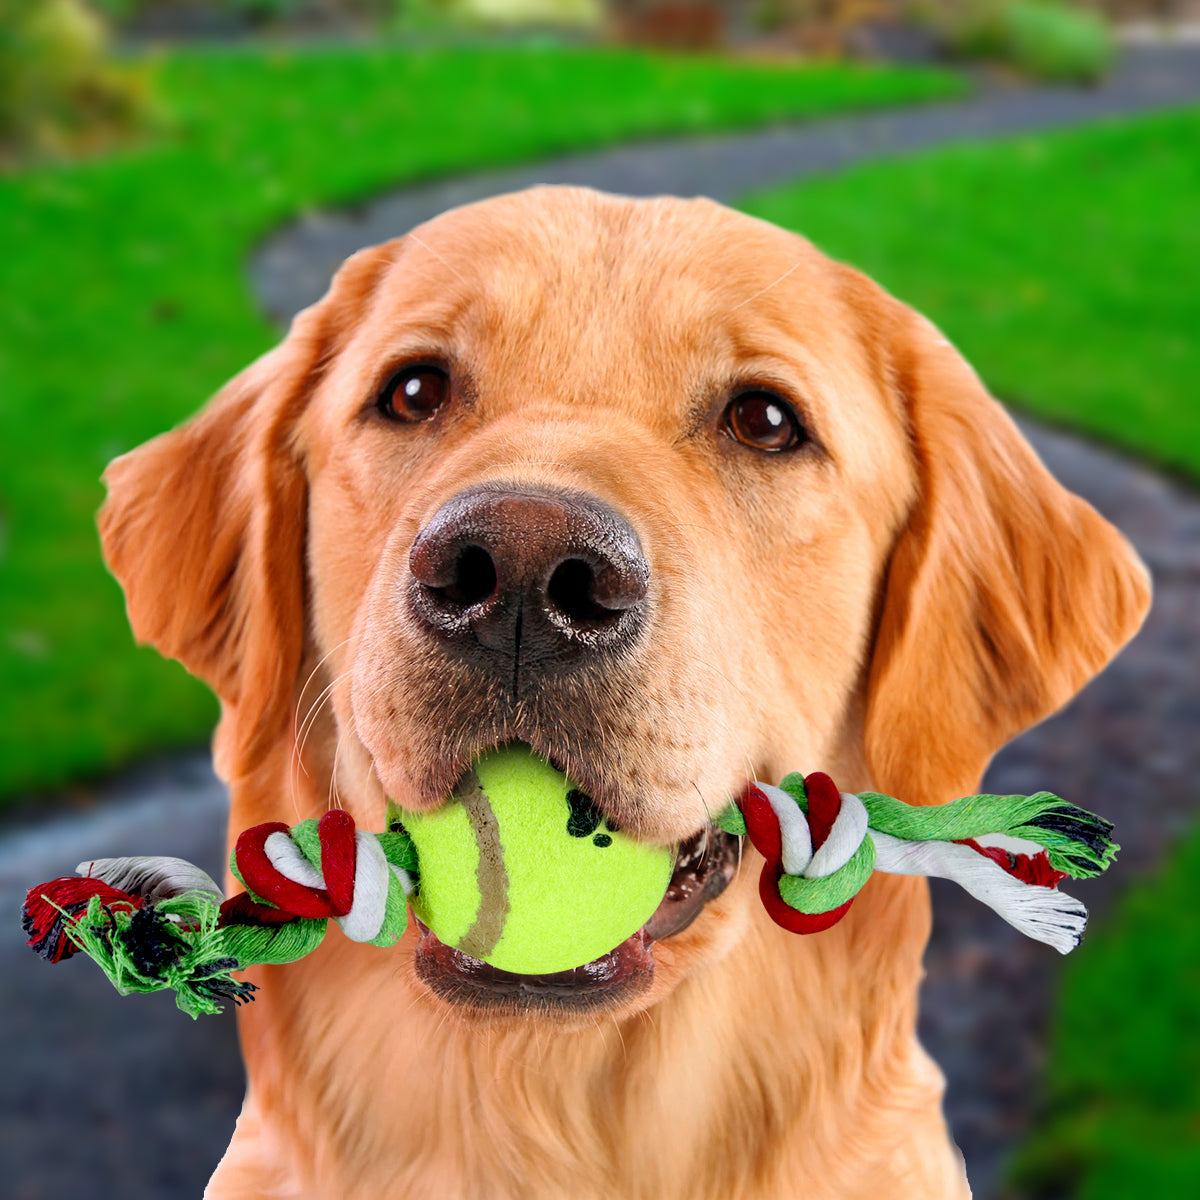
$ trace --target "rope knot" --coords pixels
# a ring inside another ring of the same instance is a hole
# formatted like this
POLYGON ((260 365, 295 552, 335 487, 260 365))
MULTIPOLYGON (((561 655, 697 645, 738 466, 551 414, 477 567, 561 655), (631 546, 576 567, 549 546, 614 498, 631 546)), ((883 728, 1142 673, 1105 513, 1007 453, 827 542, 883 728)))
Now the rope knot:
POLYGON ((758 783, 749 786, 739 801, 750 841, 766 860, 759 881, 760 898, 772 919, 787 930, 800 933, 815 933, 833 926, 846 914, 855 896, 869 878, 875 863, 875 846, 868 834, 868 813, 859 796, 839 792, 831 777, 816 771, 807 776, 789 775, 779 787, 758 783))
POLYGON ((334 808, 317 820, 306 820, 291 828, 279 822, 264 823, 242 832, 238 840, 231 865, 252 895, 301 918, 335 918, 347 936, 358 942, 373 942, 383 931, 393 875, 377 835, 356 829, 354 820, 346 811, 334 808))

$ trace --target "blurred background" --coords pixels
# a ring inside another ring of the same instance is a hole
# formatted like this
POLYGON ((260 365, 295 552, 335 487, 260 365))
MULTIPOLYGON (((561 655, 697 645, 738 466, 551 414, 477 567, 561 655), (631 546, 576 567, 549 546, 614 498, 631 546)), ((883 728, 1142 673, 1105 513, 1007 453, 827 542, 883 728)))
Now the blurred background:
POLYGON ((949 1076, 947 1111, 980 1197, 1044 1199, 1200 1195, 1200 838, 1195 818, 1200 764, 1200 218, 1200 0, 117 0, 0 0, 0 1007, 0 1191, 17 1198, 199 1195, 232 1130, 243 1087, 232 1014, 189 1023, 164 996, 119 999, 90 963, 48 967, 24 948, 17 918, 24 888, 104 853, 172 853, 221 869, 224 797, 204 750, 218 711, 208 691, 179 667, 132 645, 119 589, 103 569, 93 523, 107 461, 191 414, 221 383, 275 342, 290 315, 317 295, 342 257, 456 203, 538 181, 580 181, 626 193, 705 193, 797 230, 870 274, 939 323, 1015 412, 1052 469, 1131 535, 1156 576, 1156 611, 1136 643, 1068 709, 1001 752, 985 783, 995 791, 1051 790, 1115 818, 1125 850, 1111 879, 1078 889, 1097 915, 1081 952, 1065 962, 937 890, 921 1034, 949 1076))

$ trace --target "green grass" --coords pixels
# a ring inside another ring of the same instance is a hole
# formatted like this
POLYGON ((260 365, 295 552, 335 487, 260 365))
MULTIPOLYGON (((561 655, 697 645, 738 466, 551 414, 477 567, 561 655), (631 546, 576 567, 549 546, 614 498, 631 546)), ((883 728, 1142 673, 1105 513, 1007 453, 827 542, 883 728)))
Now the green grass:
POLYGON ((0 799, 100 772, 151 750, 203 740, 217 711, 205 688, 149 650, 133 651, 119 591, 102 567, 92 518, 102 496, 98 478, 107 460, 187 416, 226 379, 270 345, 277 336, 258 313, 244 277, 247 252, 267 231, 304 209, 359 197, 404 180, 655 134, 740 126, 837 110, 958 94, 964 83, 948 72, 818 65, 801 69, 550 46, 463 49, 209 50, 173 54, 161 64, 166 106, 177 117, 174 132, 149 145, 83 164, 0 179, 0 564, 0 799))
POLYGON ((1200 479, 1200 290, 1195 281, 1200 256, 1200 108, 1180 112, 995 143, 956 146, 755 195, 742 205, 750 212, 806 234, 830 254, 854 263, 938 323, 1000 397, 1039 416, 1086 432, 1200 479))
MULTIPOLYGON (((744 205, 752 212, 805 233, 832 254, 855 263, 943 326, 997 394, 1031 412, 1130 449, 1194 479, 1200 478, 1200 224, 1200 108, 987 145, 955 147, 758 195, 744 205)), ((1015 1194, 1094 1200, 1200 1195, 1200 921, 1200 831, 1176 852, 1161 875, 1128 895, 1116 916, 1093 927, 1080 951, 1067 960, 1050 1053, 1045 1112, 1013 1165, 1015 1194)))
POLYGON ((1080 952, 1068 961, 1054 1025, 1048 1070, 1046 1112, 1014 1165, 1013 1180, 1022 1195, 1069 1195, 1076 1200, 1127 1200, 1135 1198, 1200 1196, 1200 922, 1196 919, 1200 874, 1200 834, 1198 830, 1174 855, 1162 875, 1125 897, 1119 911, 1088 936, 1080 952))

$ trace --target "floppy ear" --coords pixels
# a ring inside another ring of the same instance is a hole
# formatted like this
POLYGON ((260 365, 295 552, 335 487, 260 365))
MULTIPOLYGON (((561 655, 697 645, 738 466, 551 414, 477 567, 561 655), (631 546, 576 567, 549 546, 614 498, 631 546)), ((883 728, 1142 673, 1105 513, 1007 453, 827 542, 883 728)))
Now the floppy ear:
POLYGON ((1139 627, 1150 603, 1149 574, 1130 545, 1114 527, 1052 477, 1004 410, 992 399, 970 367, 929 322, 891 300, 892 373, 904 399, 918 481, 918 496, 891 554, 870 670, 865 734, 867 756, 877 787, 918 803, 936 803, 974 792, 992 754, 1011 737, 1059 708, 1110 660, 1139 627))
POLYGON ((176 659, 213 688, 223 703, 221 766, 232 775, 249 771, 289 723, 305 636, 304 566, 307 492, 304 470, 291 436, 308 397, 395 252, 395 242, 355 255, 339 272, 327 296, 296 318, 286 340, 229 382, 196 417, 115 460, 103 475, 109 493, 98 517, 105 560, 125 591, 129 619, 137 639, 176 659))

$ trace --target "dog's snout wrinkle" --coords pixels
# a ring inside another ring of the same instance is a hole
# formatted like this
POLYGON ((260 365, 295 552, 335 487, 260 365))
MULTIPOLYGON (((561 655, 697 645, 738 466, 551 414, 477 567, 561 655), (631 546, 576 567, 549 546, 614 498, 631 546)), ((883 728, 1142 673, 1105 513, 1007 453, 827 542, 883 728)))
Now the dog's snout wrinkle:
POLYGON ((490 484, 463 490, 442 505, 416 537, 408 557, 412 578, 409 601, 418 620, 444 644, 452 645, 478 664, 509 675, 514 689, 531 673, 580 665, 595 653, 631 643, 641 629, 649 586, 649 568, 635 530, 615 509, 585 492, 527 486, 490 484))

